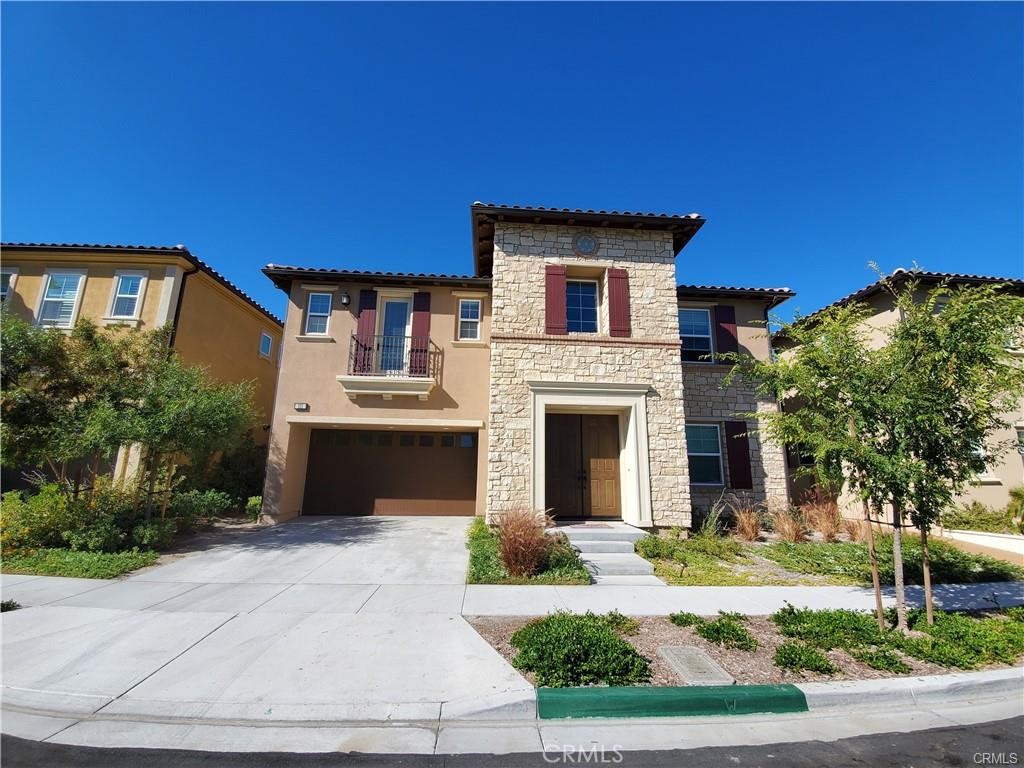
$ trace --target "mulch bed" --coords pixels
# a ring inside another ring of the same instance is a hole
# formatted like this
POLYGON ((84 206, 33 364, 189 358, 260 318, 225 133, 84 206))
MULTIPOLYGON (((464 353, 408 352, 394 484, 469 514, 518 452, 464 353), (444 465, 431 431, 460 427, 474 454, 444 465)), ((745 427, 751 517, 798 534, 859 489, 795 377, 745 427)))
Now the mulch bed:
MULTIPOLYGON (((800 674, 777 668, 772 661, 775 649, 786 640, 777 630, 768 617, 750 617, 745 626, 758 641, 760 647, 754 652, 723 648, 700 637, 691 628, 675 626, 666 617, 637 617, 640 626, 637 633, 624 638, 651 662, 651 686, 677 686, 685 684, 661 658, 657 652, 658 647, 669 645, 694 646, 702 649, 741 684, 768 684, 882 678, 941 674, 955 670, 910 658, 904 658, 912 671, 904 675, 876 670, 854 659, 844 651, 835 649, 824 654, 841 670, 833 676, 808 672, 800 674)), ((516 653, 510 642, 511 634, 536 617, 464 617, 510 664, 516 653)), ((535 682, 530 673, 522 673, 531 683, 535 682)))

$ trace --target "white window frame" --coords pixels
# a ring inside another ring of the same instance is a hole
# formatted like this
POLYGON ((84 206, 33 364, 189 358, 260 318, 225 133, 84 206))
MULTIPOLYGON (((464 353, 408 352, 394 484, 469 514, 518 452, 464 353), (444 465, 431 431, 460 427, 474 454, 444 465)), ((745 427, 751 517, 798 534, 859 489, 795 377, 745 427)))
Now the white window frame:
POLYGON ((7 294, 0 297, 0 301, 5 301, 9 295, 15 291, 16 282, 19 272, 19 267, 0 267, 0 274, 4 274, 9 275, 9 281, 7 294))
POLYGON ((140 270, 117 270, 114 274, 113 284, 111 290, 111 294, 105 319, 112 320, 140 320, 148 279, 148 272, 140 270), (140 277, 139 292, 136 297, 135 310, 132 315, 115 315, 114 312, 119 295, 121 277, 140 277))
POLYGON ((691 451, 689 440, 687 440, 687 452, 688 466, 690 456, 717 456, 718 459, 720 482, 698 482, 691 480, 690 485, 706 487, 725 487, 725 473, 722 446, 721 426, 716 423, 694 422, 684 423, 684 435, 686 426, 711 428, 715 429, 716 434, 718 450, 717 454, 691 451))
MULTIPOLYGON (((714 319, 712 315, 712 311, 710 307, 690 306, 677 306, 677 324, 679 320, 679 314, 683 311, 697 311, 705 313, 708 317, 708 326, 709 332, 706 337, 709 342, 709 349, 707 354, 710 359, 704 360, 691 360, 681 359, 684 364, 714 364, 715 348, 714 319)), ((686 337, 693 338, 705 338, 704 334, 685 334, 686 337)), ((681 348, 684 335, 680 324, 679 333, 681 348)))
POLYGON ((67 330, 73 328, 76 323, 87 280, 87 270, 81 269, 53 268, 47 268, 44 273, 44 278, 40 292, 35 315, 37 326, 67 330), (75 297, 70 320, 68 325, 44 325, 42 321, 42 310, 46 300, 46 294, 53 275, 75 275, 79 277, 78 286, 75 297))
POLYGON ((328 291, 308 291, 306 297, 305 316, 303 328, 304 336, 324 337, 329 336, 331 315, 333 311, 333 293, 328 291), (326 313, 311 313, 311 300, 313 296, 326 296, 328 300, 328 308, 326 313), (310 320, 313 317, 326 317, 326 323, 323 331, 312 332, 309 330, 310 320))
POLYGON ((597 335, 602 333, 602 300, 601 281, 594 278, 586 278, 567 276, 566 281, 566 323, 567 333, 574 334, 578 334, 597 335), (590 283, 595 285, 595 331, 574 331, 568 330, 568 304, 567 297, 569 283, 590 283))
POLYGON ((458 301, 458 312, 456 320, 456 338, 460 341, 467 341, 478 342, 482 340, 482 332, 483 302, 481 298, 460 298, 458 301), (464 320, 461 314, 461 310, 464 303, 475 303, 478 307, 478 316, 476 320, 464 320), (472 337, 463 336, 462 331, 462 322, 471 323, 475 323, 476 335, 472 337))
POLYGON ((261 330, 260 333, 258 351, 258 356, 263 359, 269 360, 273 360, 273 352, 274 342, 273 335, 269 332, 265 330, 261 330), (268 352, 264 353, 263 350, 263 343, 264 339, 268 340, 268 352))

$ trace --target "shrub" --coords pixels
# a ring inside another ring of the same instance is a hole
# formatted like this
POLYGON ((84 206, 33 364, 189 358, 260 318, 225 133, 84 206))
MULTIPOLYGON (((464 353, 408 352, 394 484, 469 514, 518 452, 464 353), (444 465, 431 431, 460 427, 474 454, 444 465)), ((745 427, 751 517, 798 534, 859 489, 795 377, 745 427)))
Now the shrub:
POLYGON ((851 542, 858 542, 866 538, 866 533, 863 521, 856 519, 843 519, 842 525, 843 530, 851 542))
POLYGON ((630 685, 648 682, 650 677, 650 663, 610 628, 608 618, 588 613, 584 615, 557 613, 529 623, 513 634, 510 642, 518 651, 512 662, 518 669, 534 673, 538 686, 563 687, 598 684, 611 685, 630 685))
POLYGON ((741 539, 745 541, 756 541, 760 537, 761 527, 761 510, 753 506, 743 506, 736 509, 734 513, 736 535, 741 539))
POLYGON ((1010 500, 1006 508, 1006 512, 1014 529, 1012 533, 1024 534, 1024 486, 1019 486, 1009 490, 1010 500))
POLYGON ((831 498, 819 493, 813 498, 803 503, 799 509, 808 526, 819 533, 826 542, 835 541, 842 525, 841 519, 836 501, 831 498))
POLYGON ((657 534, 652 534, 635 541, 634 548, 637 554, 649 560, 663 559, 668 560, 681 560, 682 549, 680 540, 657 534))
POLYGON ((704 623, 704 619, 699 615, 687 612, 678 612, 676 613, 670 614, 669 618, 672 623, 682 627, 692 626, 696 626, 704 623))
POLYGON ((784 541, 789 542, 802 542, 806 537, 806 531, 804 525, 791 510, 782 509, 777 511, 772 515, 773 529, 778 536, 784 541))
POLYGON ((467 538, 467 546, 469 550, 469 562, 467 574, 467 583, 501 583, 508 574, 501 564, 500 553, 495 534, 486 523, 483 517, 475 517, 469 527, 467 538))
POLYGON ((262 496, 252 496, 248 498, 245 507, 246 515, 253 523, 260 523, 262 512, 262 496))
POLYGON ((518 577, 534 576, 545 561, 551 541, 546 534, 545 518, 525 507, 504 512, 497 527, 499 546, 502 562, 509 574, 518 577))
POLYGON ((786 642, 779 646, 775 651, 773 660, 776 666, 796 672, 801 672, 805 670, 827 674, 832 674, 838 671, 834 664, 821 652, 802 643, 796 642, 786 642))
POLYGON ((67 529, 68 515, 67 498, 57 484, 50 483, 40 486, 37 493, 24 497, 20 491, 5 492, 0 499, 0 538, 5 552, 26 548, 62 546, 64 542, 62 533, 67 529))
POLYGON ((875 669, 897 673, 906 673, 911 671, 911 667, 904 662, 895 652, 885 648, 864 648, 851 651, 853 658, 875 669))
POLYGON ((873 615, 869 613, 844 609, 827 609, 821 610, 797 609, 787 604, 784 608, 771 615, 771 619, 783 635, 799 639, 825 650, 836 648, 848 649, 866 645, 880 645, 886 642, 887 635, 881 632, 873 615))
POLYGON ((177 530, 176 521, 167 519, 163 520, 155 519, 147 523, 140 523, 133 528, 130 539, 133 545, 141 549, 152 549, 161 550, 170 548, 174 543, 177 530))
POLYGON ((569 546, 568 541, 562 534, 547 535, 550 540, 546 559, 541 571, 531 578, 511 577, 502 564, 497 533, 480 517, 476 517, 470 524, 467 535, 467 547, 469 551, 469 563, 467 574, 467 583, 505 584, 510 583, 561 584, 590 584, 590 576, 576 552, 569 546))
POLYGON ((941 516, 941 523, 946 528, 998 533, 1014 533, 1018 532, 1014 519, 1014 502, 1012 499, 1010 505, 1001 510, 990 507, 978 501, 973 501, 968 504, 958 506, 944 512, 941 516))
POLYGON ((602 617, 611 629, 620 635, 633 635, 637 633, 639 629, 639 622, 634 618, 625 616, 616 610, 613 610, 602 617))
POLYGON ((177 523, 177 528, 180 533, 188 533, 195 529, 196 525, 200 523, 208 523, 218 516, 222 516, 232 507, 234 503, 230 495, 221 491, 211 490, 200 491, 195 490, 174 494, 169 504, 168 511, 177 523))
POLYGON ((122 549, 129 535, 111 519, 99 517, 90 524, 63 532, 63 537, 71 550, 82 550, 92 552, 116 552, 122 549))
POLYGON ((4 573, 19 573, 86 578, 109 579, 154 563, 158 556, 157 552, 145 550, 131 550, 113 553, 101 552, 77 551, 66 549, 45 548, 5 555, 2 564, 4 573))
POLYGON ((758 642, 740 622, 747 619, 739 614, 720 612, 718 617, 710 621, 702 621, 695 626, 695 630, 698 635, 708 641, 729 648, 733 648, 748 651, 755 651, 758 647, 758 642))
POLYGON ((915 612, 910 618, 910 628, 928 633, 926 637, 910 637, 902 639, 902 650, 915 657, 941 664, 968 669, 995 662, 1013 665, 1024 652, 1024 624, 1003 618, 991 618, 977 619, 964 614, 936 612, 934 625, 928 626, 921 612, 915 612))
POLYGON ((693 552, 700 553, 723 560, 732 560, 742 552, 743 546, 740 542, 733 538, 717 534, 704 533, 702 532, 688 539, 679 541, 678 547, 684 561, 687 552, 693 552))
POLYGON ((1003 613, 1011 620, 1019 622, 1024 622, 1024 606, 1015 606, 1004 610, 1003 613))

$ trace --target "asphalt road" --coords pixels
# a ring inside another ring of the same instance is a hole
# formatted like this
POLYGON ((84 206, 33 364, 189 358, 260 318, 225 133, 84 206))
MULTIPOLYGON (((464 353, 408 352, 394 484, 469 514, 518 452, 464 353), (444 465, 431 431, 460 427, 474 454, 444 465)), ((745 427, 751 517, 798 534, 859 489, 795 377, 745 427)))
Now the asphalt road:
POLYGON ((651 752, 617 752, 609 747, 604 753, 552 752, 545 754, 498 755, 412 756, 345 754, 223 753, 174 750, 107 749, 70 746, 38 742, 2 736, 0 762, 4 768, 308 768, 532 768, 536 766, 612 765, 627 768, 719 768, 751 768, 759 766, 786 768, 870 768, 895 766, 909 768, 953 768, 957 766, 1024 766, 1024 717, 988 723, 914 732, 863 736, 831 742, 804 742, 758 746, 651 752))

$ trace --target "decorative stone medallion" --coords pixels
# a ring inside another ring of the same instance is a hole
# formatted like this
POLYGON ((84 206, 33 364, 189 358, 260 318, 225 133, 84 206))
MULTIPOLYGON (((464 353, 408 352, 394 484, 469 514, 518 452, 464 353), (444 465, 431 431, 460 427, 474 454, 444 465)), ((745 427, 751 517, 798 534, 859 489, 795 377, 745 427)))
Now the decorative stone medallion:
POLYGON ((589 233, 579 233, 574 236, 573 241, 573 248, 576 254, 580 256, 592 256, 597 253, 599 245, 598 239, 593 235, 589 233))

